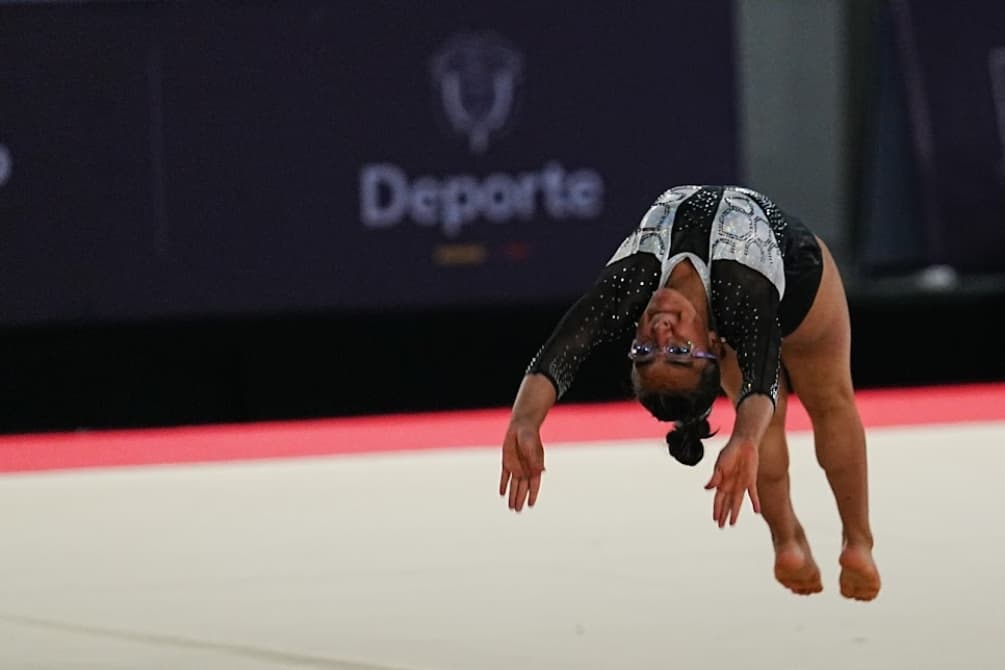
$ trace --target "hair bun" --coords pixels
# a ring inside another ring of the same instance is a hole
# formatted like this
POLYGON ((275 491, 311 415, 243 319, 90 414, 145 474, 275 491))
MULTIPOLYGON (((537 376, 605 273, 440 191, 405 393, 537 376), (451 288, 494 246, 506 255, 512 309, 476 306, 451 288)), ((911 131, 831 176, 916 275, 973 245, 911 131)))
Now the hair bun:
POLYGON ((694 421, 686 422, 676 421, 673 430, 667 433, 666 438, 670 455, 684 465, 695 466, 701 461, 704 455, 704 448, 702 439, 712 436, 706 415, 694 421))

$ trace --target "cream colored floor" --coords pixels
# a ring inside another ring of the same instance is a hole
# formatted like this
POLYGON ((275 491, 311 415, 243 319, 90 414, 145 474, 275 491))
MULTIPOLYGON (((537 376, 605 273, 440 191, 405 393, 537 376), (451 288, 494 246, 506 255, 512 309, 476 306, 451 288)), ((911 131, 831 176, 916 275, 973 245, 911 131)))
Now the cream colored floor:
POLYGON ((872 507, 884 592, 867 605, 841 599, 836 584, 840 526, 807 433, 792 435, 794 499, 825 574, 825 593, 805 599, 787 593, 771 577, 771 551, 764 523, 745 507, 739 526, 721 531, 711 523, 711 496, 702 489, 714 458, 691 470, 677 464, 654 442, 552 445, 539 507, 517 516, 496 496, 498 448, 240 464, 0 476, 0 670, 80 668, 250 670, 297 668, 444 670, 717 668, 825 670, 1005 668, 1005 533, 1002 520, 1005 472, 1005 423, 871 430, 872 507))

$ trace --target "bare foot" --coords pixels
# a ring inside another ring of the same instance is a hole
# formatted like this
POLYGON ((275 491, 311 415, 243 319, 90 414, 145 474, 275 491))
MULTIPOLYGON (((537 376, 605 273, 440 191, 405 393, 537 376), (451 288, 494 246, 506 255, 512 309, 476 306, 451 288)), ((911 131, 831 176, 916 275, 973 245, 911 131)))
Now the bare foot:
POLYGON ((880 575, 873 559, 871 550, 867 547, 859 545, 847 545, 840 555, 839 562, 842 568, 840 575, 840 587, 842 595, 855 600, 870 601, 877 597, 881 584, 880 575))
POLYGON ((823 589, 820 571, 812 556, 808 543, 804 536, 792 541, 777 545, 775 549, 776 555, 774 571, 776 579, 784 586, 796 594, 807 595, 821 592, 823 589))

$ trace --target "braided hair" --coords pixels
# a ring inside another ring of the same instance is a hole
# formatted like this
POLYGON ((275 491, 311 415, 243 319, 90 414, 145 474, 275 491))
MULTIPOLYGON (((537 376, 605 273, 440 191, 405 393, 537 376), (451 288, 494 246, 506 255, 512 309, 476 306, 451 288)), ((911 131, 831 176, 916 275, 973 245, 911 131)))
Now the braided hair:
POLYGON ((708 419, 714 402, 718 396, 720 385, 720 370, 716 361, 710 361, 702 372, 697 388, 687 391, 662 391, 645 389, 636 381, 635 386, 636 394, 641 404, 655 417, 661 421, 672 421, 675 427, 665 435, 670 455, 683 464, 695 467, 704 457, 704 448, 702 440, 713 436, 708 419))

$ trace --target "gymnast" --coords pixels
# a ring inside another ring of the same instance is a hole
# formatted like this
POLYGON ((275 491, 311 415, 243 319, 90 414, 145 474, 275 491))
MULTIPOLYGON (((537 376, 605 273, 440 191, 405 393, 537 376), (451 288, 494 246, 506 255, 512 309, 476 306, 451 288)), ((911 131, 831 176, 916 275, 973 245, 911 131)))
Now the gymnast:
POLYGON ((817 460, 826 474, 842 524, 839 588, 844 597, 867 601, 879 595, 880 576, 873 558, 873 537, 869 519, 866 438, 856 403, 850 364, 851 331, 848 304, 840 273, 826 244, 803 223, 760 193, 745 187, 692 185, 672 187, 659 197, 611 257, 591 288, 570 307, 529 363, 519 386, 502 446, 502 467, 499 491, 514 512, 536 505, 545 468, 540 429, 549 410, 571 386, 580 365, 602 343, 625 340, 636 399, 658 420, 673 423, 666 437, 669 453, 684 465, 695 466, 704 456, 703 440, 712 436, 709 419, 714 401, 722 391, 735 411, 734 426, 716 461, 706 489, 714 492, 712 516, 719 528, 736 523, 746 497, 768 525, 775 552, 774 575, 783 586, 800 595, 823 591, 821 575, 791 501, 785 423, 787 400, 794 393, 811 418, 817 460))

